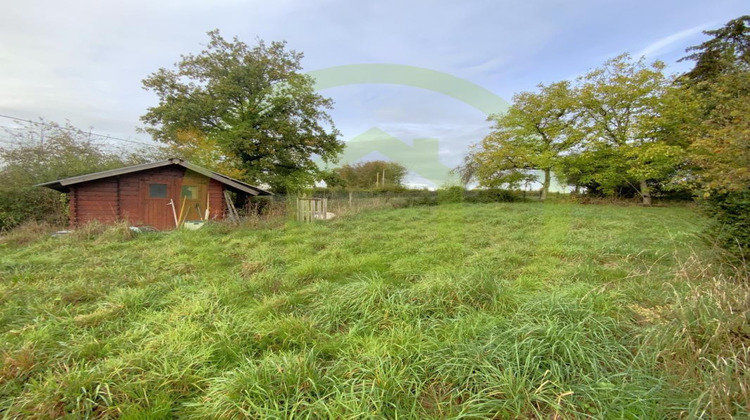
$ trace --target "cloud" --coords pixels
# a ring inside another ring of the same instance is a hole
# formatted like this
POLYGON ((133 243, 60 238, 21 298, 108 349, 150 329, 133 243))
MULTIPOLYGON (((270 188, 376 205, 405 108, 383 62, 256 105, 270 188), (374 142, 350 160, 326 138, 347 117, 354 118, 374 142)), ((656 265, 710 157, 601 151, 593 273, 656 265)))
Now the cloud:
POLYGON ((662 38, 650 44, 633 55, 637 58, 644 56, 647 57, 659 56, 661 54, 669 52, 675 49, 681 41, 688 39, 714 25, 713 22, 709 22, 683 30, 662 38))

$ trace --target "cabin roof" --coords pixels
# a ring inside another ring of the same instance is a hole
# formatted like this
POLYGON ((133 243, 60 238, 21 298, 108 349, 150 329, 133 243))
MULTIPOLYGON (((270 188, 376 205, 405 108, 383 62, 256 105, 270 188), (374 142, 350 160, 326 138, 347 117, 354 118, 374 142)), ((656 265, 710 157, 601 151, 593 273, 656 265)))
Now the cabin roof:
POLYGON ((249 194, 254 196, 261 195, 273 195, 272 193, 257 187, 191 163, 179 158, 173 158, 163 161, 136 165, 105 171, 71 177, 39 184, 35 186, 50 188, 65 193, 70 191, 70 186, 106 178, 128 174, 173 165, 180 166, 215 180, 223 184, 233 191, 249 194))

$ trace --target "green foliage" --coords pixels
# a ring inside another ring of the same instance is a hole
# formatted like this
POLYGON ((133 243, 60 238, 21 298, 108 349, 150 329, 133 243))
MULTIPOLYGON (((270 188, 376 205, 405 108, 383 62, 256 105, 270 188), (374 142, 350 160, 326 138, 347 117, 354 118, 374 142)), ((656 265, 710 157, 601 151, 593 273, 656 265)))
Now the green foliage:
POLYGON ((465 183, 476 177, 481 186, 498 188, 506 185, 512 188, 535 179, 527 170, 534 169, 542 170, 545 174, 542 190, 542 200, 549 190, 552 169, 558 166, 559 161, 565 152, 577 145, 580 137, 571 127, 575 119, 575 98, 567 81, 552 84, 548 86, 538 85, 539 93, 523 92, 514 96, 513 105, 506 113, 489 117, 494 123, 493 132, 482 140, 480 146, 471 152, 459 170, 465 183))
POLYGON ((747 142, 750 137, 750 71, 744 77, 730 76, 722 76, 714 89, 718 91, 717 95, 726 94, 732 95, 711 111, 708 117, 697 129, 703 134, 695 140, 690 148, 692 161, 698 168, 692 181, 698 194, 704 199, 708 213, 716 219, 717 223, 715 231, 719 240, 732 250, 744 256, 750 248, 750 152, 747 142))
POLYGON ((466 191, 464 187, 458 186, 450 186, 438 189, 436 194, 437 202, 441 204, 452 203, 459 203, 464 201, 464 194, 466 191))
POLYGON ((396 162, 376 161, 370 161, 353 164, 346 164, 333 170, 341 180, 346 188, 352 189, 377 188, 381 188, 391 186, 400 186, 407 170, 404 166, 396 162))
POLYGON ((750 186, 750 150, 748 146, 748 136, 750 136, 750 71, 741 75, 722 76, 713 82, 710 86, 712 99, 716 104, 699 124, 694 127, 694 137, 690 149, 692 162, 698 169, 695 181, 696 187, 706 195, 713 192, 724 193, 731 191, 741 191, 750 186))
POLYGON ((145 88, 153 91, 159 96, 159 105, 150 108, 141 119, 147 126, 145 130, 157 140, 173 144, 187 143, 204 138, 243 170, 248 181, 267 183, 277 192, 299 189, 312 184, 317 177, 318 167, 312 156, 317 155, 325 162, 334 161, 343 148, 338 132, 326 111, 332 107, 332 101, 314 92, 314 79, 301 73, 302 54, 286 48, 285 42, 272 42, 269 46, 261 40, 253 48, 236 38, 228 42, 215 30, 208 33, 210 39, 206 49, 199 54, 184 55, 174 70, 160 69, 142 81, 145 88))
POLYGON ((695 67, 680 78, 680 97, 689 105, 690 119, 684 122, 680 132, 690 141, 689 152, 690 168, 684 180, 704 202, 706 208, 716 221, 714 232, 720 242, 743 257, 750 248, 750 224, 748 220, 748 193, 750 186, 750 151, 747 144, 750 133, 750 24, 750 16, 743 16, 728 22, 723 28, 705 32, 711 39, 698 46, 689 48, 693 53, 683 59, 696 61, 695 67))
POLYGON ((704 34, 711 36, 709 40, 699 45, 687 49, 691 54, 681 59, 680 61, 690 60, 695 62, 695 67, 683 75, 681 79, 690 83, 699 83, 705 81, 711 81, 722 75, 740 72, 750 72, 750 15, 745 15, 729 21, 721 28, 713 30, 704 31, 704 34))
POLYGON ((499 188, 487 188, 467 190, 459 186, 451 186, 444 188, 438 189, 436 193, 436 203, 441 204, 459 203, 463 202, 468 203, 507 203, 525 201, 518 192, 499 188))
POLYGON ((333 169, 329 169, 321 170, 318 178, 326 184, 326 188, 333 189, 344 189, 347 185, 344 179, 339 174, 338 168, 333 169))
POLYGON ((750 250, 750 187, 744 190, 732 191, 720 193, 716 192, 701 200, 706 213, 712 217, 715 222, 711 230, 718 241, 727 249, 746 259, 750 250))
POLYGON ((90 141, 88 134, 68 124, 64 126, 46 122, 40 125, 43 132, 43 140, 31 131, 21 134, 16 134, 17 145, 0 147, 0 230, 6 230, 27 221, 47 222, 59 226, 64 225, 67 220, 67 198, 61 194, 46 188, 35 187, 36 184, 63 178, 120 167, 138 160, 137 156, 124 157, 120 154, 107 151, 102 147, 90 141))
POLYGON ((534 169, 543 170, 542 200, 547 194, 553 170, 564 177, 568 184, 586 188, 589 193, 613 196, 626 188, 641 194, 644 204, 651 204, 651 186, 661 186, 671 180, 686 159, 684 149, 686 145, 665 134, 659 117, 666 106, 663 99, 672 81, 663 74, 664 63, 656 62, 647 67, 643 59, 634 61, 625 53, 581 77, 574 84, 559 82, 548 86, 540 85, 538 93, 523 92, 515 96, 513 105, 506 114, 494 117, 494 130, 476 149, 472 150, 459 170, 465 181, 474 176, 485 186, 507 185, 512 188, 535 179, 527 170, 534 169))
POLYGON ((580 107, 576 130, 583 134, 583 151, 576 162, 584 182, 597 184, 603 193, 610 195, 623 186, 630 186, 642 196, 644 204, 651 204, 649 182, 663 183, 669 180, 678 164, 683 160, 682 149, 664 142, 656 135, 657 117, 662 106, 662 99, 671 81, 663 74, 664 64, 658 61, 647 67, 643 59, 632 61, 629 55, 624 54, 606 62, 603 67, 593 70, 580 78, 577 92, 580 107))
POLYGON ((279 229, 224 229, 220 224, 199 231, 129 236, 96 228, 73 236, 43 239, 22 245, 0 241, 0 413, 9 418, 111 417, 160 418, 457 418, 616 418, 747 417, 748 377, 744 373, 748 346, 745 323, 750 295, 745 285, 715 280, 710 251, 696 236, 705 222, 688 208, 655 208, 518 203, 502 204, 454 204, 366 213, 325 223, 289 224, 279 229))
POLYGON ((524 201, 522 197, 520 197, 518 192, 502 189, 476 189, 468 191, 465 195, 464 200, 471 203, 491 203, 514 202, 524 201))

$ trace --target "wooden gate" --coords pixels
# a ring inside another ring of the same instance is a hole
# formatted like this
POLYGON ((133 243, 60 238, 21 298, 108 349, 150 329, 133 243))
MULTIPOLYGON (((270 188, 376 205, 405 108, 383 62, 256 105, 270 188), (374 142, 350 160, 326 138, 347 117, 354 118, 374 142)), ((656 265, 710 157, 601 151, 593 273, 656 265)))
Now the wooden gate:
POLYGON ((298 197, 297 202, 297 220, 303 222, 311 222, 316 219, 321 220, 327 220, 327 198, 316 198, 298 197))

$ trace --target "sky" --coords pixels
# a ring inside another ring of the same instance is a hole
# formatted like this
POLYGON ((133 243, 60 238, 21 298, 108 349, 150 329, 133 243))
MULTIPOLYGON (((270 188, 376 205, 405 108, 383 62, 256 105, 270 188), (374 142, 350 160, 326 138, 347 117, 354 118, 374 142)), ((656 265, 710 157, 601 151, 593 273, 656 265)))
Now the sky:
MULTIPOLYGON (((141 80, 161 67, 170 68, 183 54, 199 52, 207 41, 206 31, 218 28, 226 38, 237 36, 245 42, 285 40, 290 48, 304 53, 303 66, 306 72, 353 64, 397 64, 433 70, 471 82, 510 102, 514 93, 531 90, 538 84, 574 78, 624 52, 666 62, 668 72, 686 71, 691 63, 677 63, 686 48, 708 39, 701 31, 722 26, 727 21, 750 12, 748 0, 641 0, 441 1, 235 0, 93 1, 71 0, 61 2, 31 0, 9 3, 0 16, 0 115, 33 120, 68 122, 80 128, 120 138, 150 143, 148 135, 136 131, 147 108, 157 104, 157 95, 142 89, 141 80)), ((432 90, 401 84, 365 84, 331 87, 320 92, 336 102, 331 115, 347 142, 375 127, 409 144, 415 139, 436 139, 441 163, 452 168, 458 164, 470 144, 476 143, 490 131, 487 114, 463 101, 432 90)), ((0 116, 0 126, 15 127, 14 121, 0 116)))

